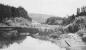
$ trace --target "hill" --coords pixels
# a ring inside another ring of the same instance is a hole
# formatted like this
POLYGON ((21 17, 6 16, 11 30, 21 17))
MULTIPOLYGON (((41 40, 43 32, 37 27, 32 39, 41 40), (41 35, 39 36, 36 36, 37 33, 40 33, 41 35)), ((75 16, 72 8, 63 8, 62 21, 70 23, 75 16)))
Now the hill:
POLYGON ((52 17, 56 17, 53 15, 41 14, 33 13, 29 13, 29 17, 30 17, 34 20, 40 23, 44 23, 47 19, 47 18, 52 17))

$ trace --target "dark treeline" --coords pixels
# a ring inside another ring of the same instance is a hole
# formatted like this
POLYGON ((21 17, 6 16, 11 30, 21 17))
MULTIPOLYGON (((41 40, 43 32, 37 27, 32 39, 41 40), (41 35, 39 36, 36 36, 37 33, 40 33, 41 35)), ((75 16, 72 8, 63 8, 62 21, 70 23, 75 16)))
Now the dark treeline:
POLYGON ((11 18, 18 17, 22 17, 26 18, 31 21, 32 20, 28 15, 27 11, 22 7, 18 7, 18 8, 11 6, 0 4, 0 22, 1 22, 6 18, 11 18))

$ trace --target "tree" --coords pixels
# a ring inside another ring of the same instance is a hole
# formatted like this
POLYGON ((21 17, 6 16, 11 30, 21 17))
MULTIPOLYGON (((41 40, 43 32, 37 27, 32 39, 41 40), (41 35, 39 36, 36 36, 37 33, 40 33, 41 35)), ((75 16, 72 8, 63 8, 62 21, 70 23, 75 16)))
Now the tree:
POLYGON ((31 21, 32 20, 29 16, 27 12, 24 8, 20 7, 17 8, 19 15, 20 16, 26 18, 31 21))
POLYGON ((73 22, 74 22, 74 21, 76 17, 74 14, 70 16, 67 17, 69 18, 64 18, 62 26, 63 25, 67 25, 73 22))
POLYGON ((28 19, 29 21, 33 21, 32 20, 29 16, 26 10, 22 7, 18 7, 18 8, 11 6, 0 4, 0 22, 4 22, 2 21, 6 19, 4 18, 8 18, 9 20, 9 18, 22 17, 28 19))
POLYGON ((46 24, 53 25, 58 25, 61 20, 62 22, 63 18, 59 17, 51 17, 47 19, 46 24))

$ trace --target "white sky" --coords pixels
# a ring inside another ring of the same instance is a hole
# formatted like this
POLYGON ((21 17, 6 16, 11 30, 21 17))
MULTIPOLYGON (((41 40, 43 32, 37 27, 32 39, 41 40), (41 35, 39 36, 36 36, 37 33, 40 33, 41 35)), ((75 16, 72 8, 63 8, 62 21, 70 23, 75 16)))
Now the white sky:
POLYGON ((16 6, 20 5, 24 7, 29 13, 37 13, 46 14, 60 16, 65 16, 75 13, 77 7, 81 7, 85 5, 86 5, 86 0, 0 0, 0 2, 7 4, 13 5, 16 6))
MULTIPOLYGON (((86 0, 0 0, 0 4, 1 3, 7 4, 15 6, 20 6, 20 5, 24 7, 28 12, 29 13, 36 13, 47 14, 59 16, 67 16, 67 15, 75 13, 75 11, 77 7, 81 7, 86 5, 86 0)), ((30 37, 26 39, 23 43, 19 45, 15 44, 11 46, 12 47, 5 49, 8 50, 59 50, 59 47, 49 42, 43 42, 39 43, 39 40, 34 39, 30 37)))

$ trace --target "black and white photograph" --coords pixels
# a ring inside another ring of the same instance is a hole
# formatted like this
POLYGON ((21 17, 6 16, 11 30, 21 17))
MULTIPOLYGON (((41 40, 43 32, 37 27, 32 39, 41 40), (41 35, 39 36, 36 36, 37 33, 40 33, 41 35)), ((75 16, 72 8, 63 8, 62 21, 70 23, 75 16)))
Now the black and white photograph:
POLYGON ((0 50, 86 50, 86 0, 0 0, 0 50))

